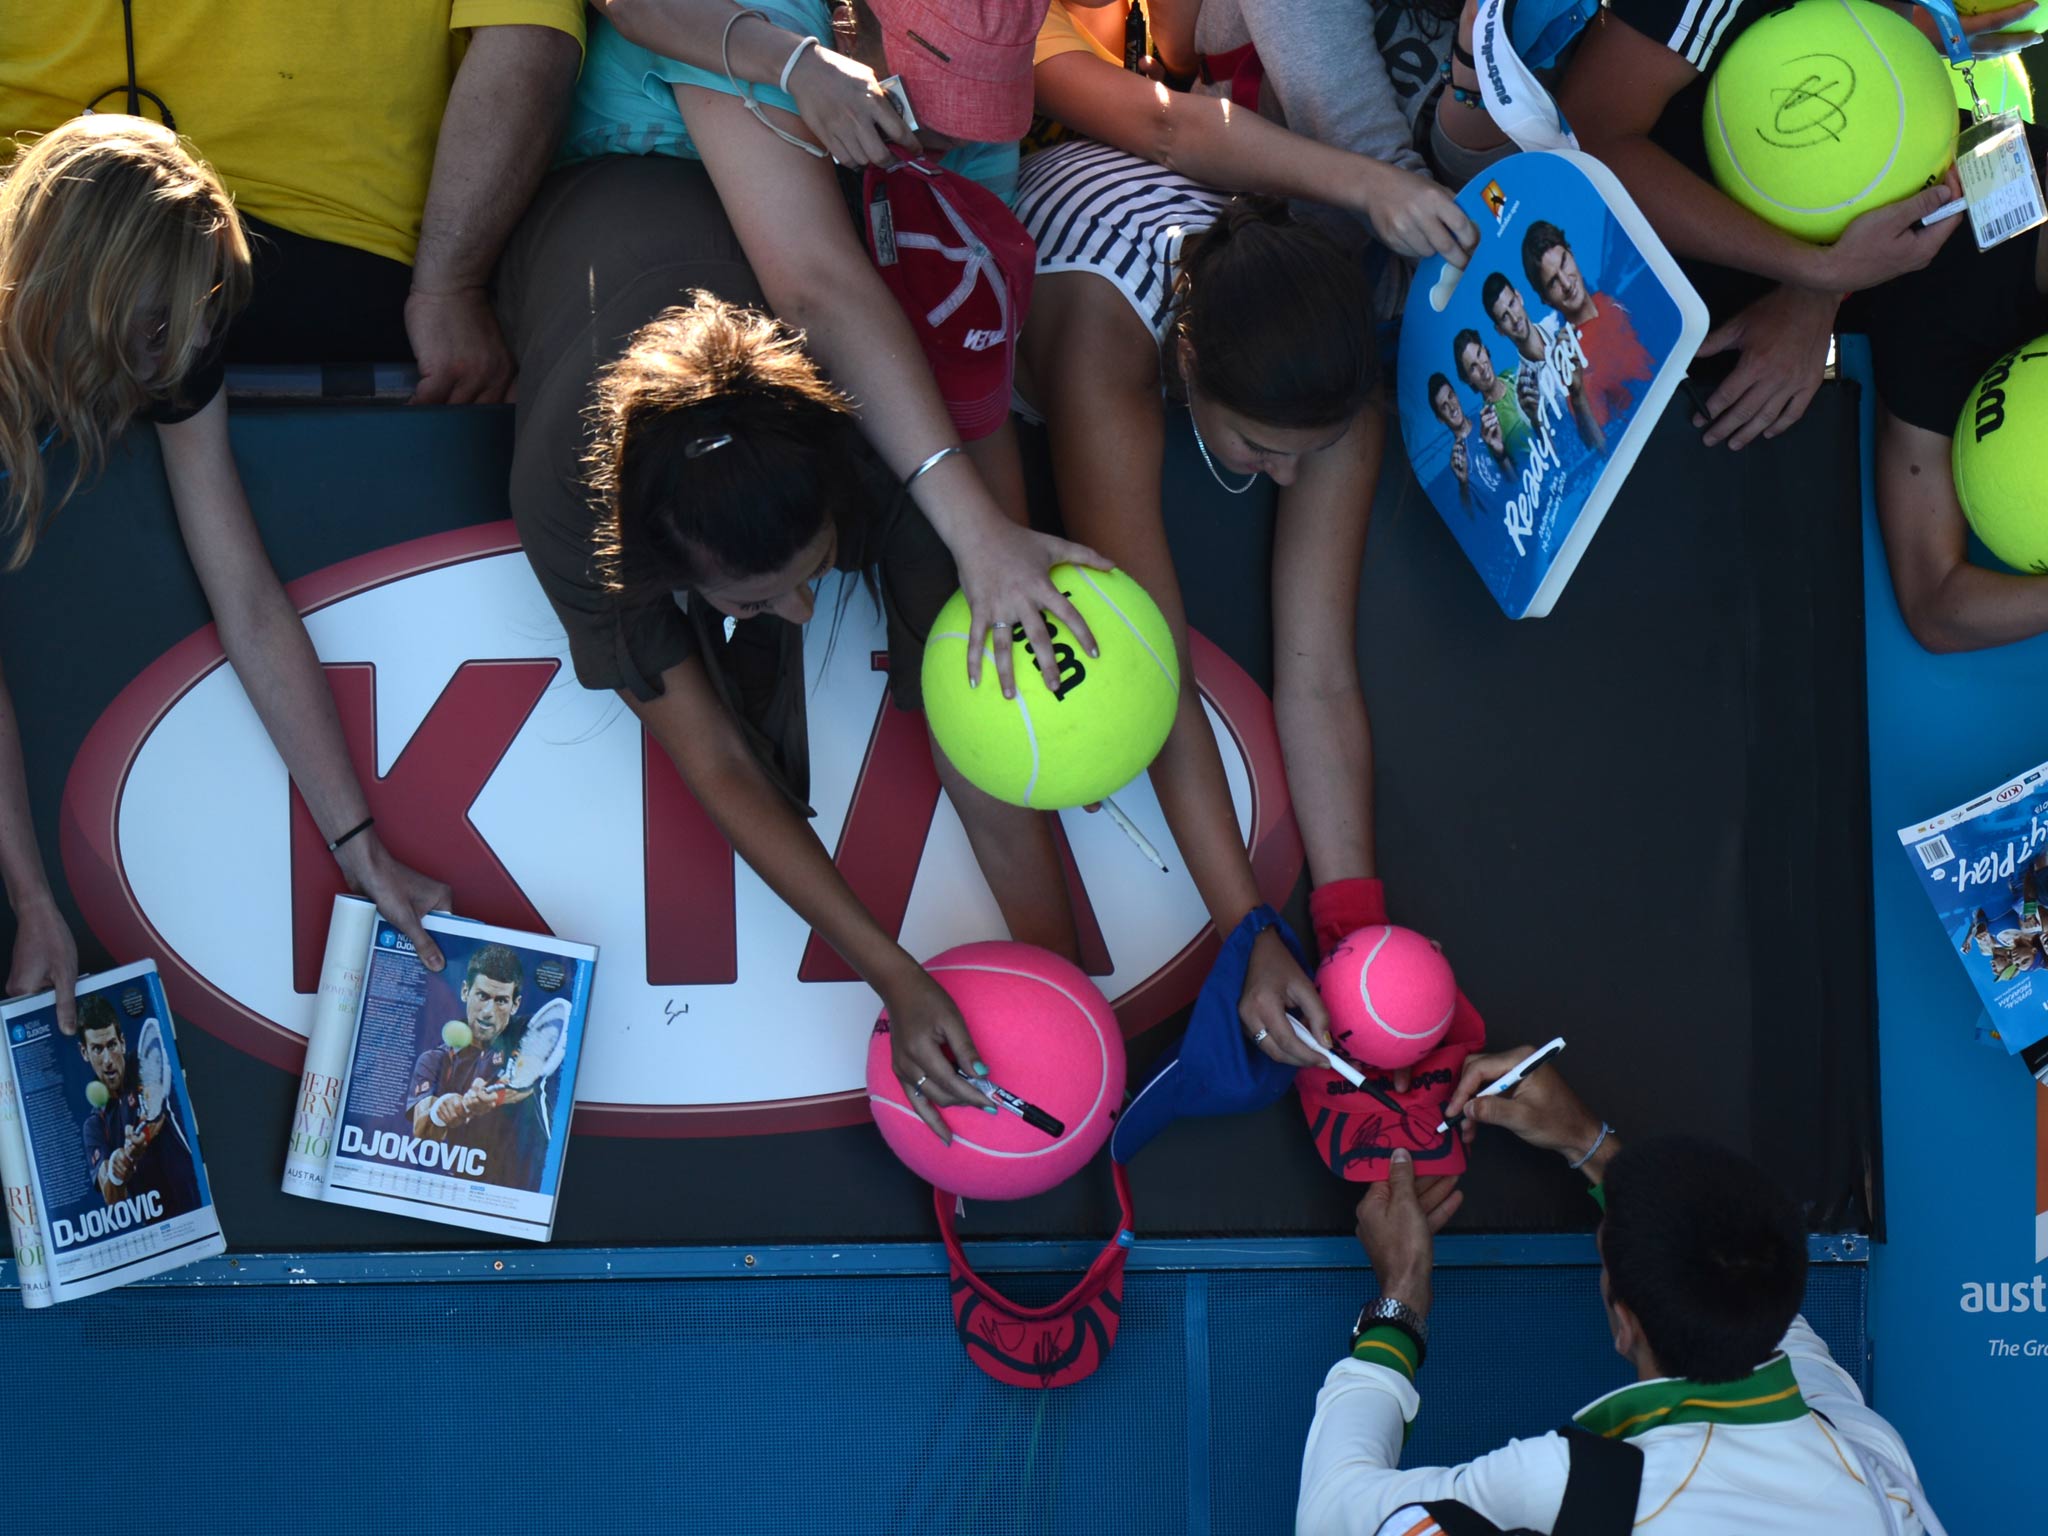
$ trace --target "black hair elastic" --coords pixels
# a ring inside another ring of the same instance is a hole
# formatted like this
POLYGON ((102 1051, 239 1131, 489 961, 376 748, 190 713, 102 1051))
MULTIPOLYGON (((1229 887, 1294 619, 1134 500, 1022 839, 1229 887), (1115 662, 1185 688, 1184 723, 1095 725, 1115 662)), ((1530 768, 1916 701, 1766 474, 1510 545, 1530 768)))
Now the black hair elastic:
POLYGON ((327 844, 328 851, 331 853, 369 829, 374 825, 374 816, 367 816, 360 823, 327 844))

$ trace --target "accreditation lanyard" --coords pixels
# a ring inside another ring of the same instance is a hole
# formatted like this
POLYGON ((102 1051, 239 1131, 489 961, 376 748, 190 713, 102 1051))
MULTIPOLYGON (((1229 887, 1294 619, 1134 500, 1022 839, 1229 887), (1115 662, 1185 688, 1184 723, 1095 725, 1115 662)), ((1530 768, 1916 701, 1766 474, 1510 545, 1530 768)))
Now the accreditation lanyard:
POLYGON ((1964 201, 1978 249, 1988 250, 2048 222, 2039 172, 2030 155, 2023 122, 2017 110, 1992 113, 1976 82, 1973 65, 1978 57, 1969 39, 1964 36, 1952 0, 1917 0, 1933 16, 1943 52, 1962 75, 1971 95, 1973 123, 1958 138, 1956 162, 1964 201))

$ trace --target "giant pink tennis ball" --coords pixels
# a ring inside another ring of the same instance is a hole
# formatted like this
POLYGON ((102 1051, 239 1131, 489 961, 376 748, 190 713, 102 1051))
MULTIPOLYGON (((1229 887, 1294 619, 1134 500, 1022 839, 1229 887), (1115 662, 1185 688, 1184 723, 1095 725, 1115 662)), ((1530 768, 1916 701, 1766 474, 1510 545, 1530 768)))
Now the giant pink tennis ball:
POLYGON ((1064 1127, 1054 1137, 1002 1107, 992 1116, 973 1106, 941 1109, 954 1140, 943 1144, 912 1110, 892 1067, 889 1017, 885 1010, 871 1035, 866 1072, 871 1111, 886 1142, 910 1169, 944 1192, 980 1199, 1018 1199, 1052 1188, 1083 1167, 1106 1140, 1124 1091, 1126 1064, 1121 1034, 1110 1006, 1090 978, 1072 963, 1034 946, 1008 941, 987 941, 955 947, 927 962, 925 969, 955 1001, 993 1082, 1044 1111, 1064 1127))
POLYGON ((1456 985, 1449 964, 1428 940, 1410 929, 1385 924, 1365 926, 1349 935, 1324 959, 1317 975, 1317 987, 1330 1013, 1333 1038, 1343 1053, 1361 1065, 1389 1069, 1410 1065, 1436 1047, 1448 1029, 1456 1003, 1456 985))

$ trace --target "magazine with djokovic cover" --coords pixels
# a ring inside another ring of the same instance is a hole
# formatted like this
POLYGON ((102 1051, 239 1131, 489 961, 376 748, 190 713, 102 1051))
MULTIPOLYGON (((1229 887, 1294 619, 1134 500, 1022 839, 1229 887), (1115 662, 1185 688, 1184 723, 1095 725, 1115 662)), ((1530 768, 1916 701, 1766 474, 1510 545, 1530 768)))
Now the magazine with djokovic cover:
MULTIPOLYGON (((421 923, 443 950, 445 968, 429 972, 402 931, 378 916, 369 922, 355 1007, 346 1014, 322 1001, 308 1045, 309 1068, 338 1061, 340 1084, 320 1180, 286 1181, 287 1192, 534 1241, 546 1241, 552 1230, 598 951, 597 947, 433 913, 421 923)), ((359 923, 362 915, 337 903, 334 929, 359 923)), ((330 931, 330 954, 347 947, 330 931)))
POLYGON ((2044 912, 2048 912, 2048 763, 2030 769, 1957 807, 1899 831, 1899 837, 1955 953, 1978 994, 2007 1053, 2020 1054, 2048 1036, 2048 943, 2044 943, 2044 912))
POLYGON ((1707 309, 1610 170, 1574 148, 1512 154, 1488 167, 1456 196, 1480 233, 1462 271, 1436 255, 1419 263, 1403 318, 1397 375, 1398 413, 1405 445, 1418 482, 1503 612, 1515 619, 1549 614, 1708 330, 1707 309))
POLYGON ((0 1004, 5 1063, 0 1078, 0 1174, 8 1186, 9 1223, 26 1306, 51 1305, 139 1280, 225 1251, 178 1052, 175 1027, 154 961, 143 960, 79 980, 72 1030, 59 1027, 53 991, 0 1004))

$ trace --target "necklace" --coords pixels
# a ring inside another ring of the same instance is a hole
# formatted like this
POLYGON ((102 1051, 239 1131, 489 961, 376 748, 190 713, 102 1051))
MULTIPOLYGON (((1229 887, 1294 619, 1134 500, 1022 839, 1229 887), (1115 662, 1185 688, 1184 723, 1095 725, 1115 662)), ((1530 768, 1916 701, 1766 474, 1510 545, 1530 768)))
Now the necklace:
POLYGON ((1204 441, 1193 411, 1190 406, 1190 423, 1201 457, 1215 481, 1229 494, 1240 495, 1250 490, 1260 477, 1259 472, 1254 471, 1248 475, 1242 485, 1232 486, 1226 481, 1216 466, 1204 441))

